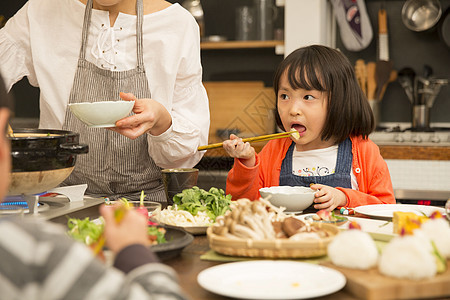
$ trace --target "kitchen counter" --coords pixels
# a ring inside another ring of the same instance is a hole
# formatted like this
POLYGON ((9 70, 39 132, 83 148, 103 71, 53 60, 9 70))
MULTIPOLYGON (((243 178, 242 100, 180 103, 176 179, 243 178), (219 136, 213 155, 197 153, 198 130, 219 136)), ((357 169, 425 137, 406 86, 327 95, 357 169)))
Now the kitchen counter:
POLYGON ((26 214, 26 218, 37 218, 63 224, 67 224, 68 218, 78 218, 82 219, 88 217, 95 220, 99 215, 99 205, 105 202, 103 198, 96 198, 86 197, 81 201, 70 202, 67 197, 57 197, 40 197, 39 203, 43 204, 41 209, 39 207, 37 212, 33 214, 26 214))

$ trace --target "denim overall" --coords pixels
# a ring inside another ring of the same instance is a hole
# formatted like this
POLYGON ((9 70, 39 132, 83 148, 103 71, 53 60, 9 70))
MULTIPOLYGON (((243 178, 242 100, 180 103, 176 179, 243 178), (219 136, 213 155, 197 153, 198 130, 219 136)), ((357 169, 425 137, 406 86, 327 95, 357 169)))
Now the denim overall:
MULTIPOLYGON (((282 186, 304 186, 309 187, 311 183, 321 184, 333 187, 351 188, 351 174, 353 154, 352 153, 352 141, 348 138, 338 145, 337 159, 336 164, 335 173, 324 176, 300 176, 293 174, 293 152, 296 144, 293 141, 290 146, 282 163, 281 167, 279 185, 282 186)), ((313 204, 304 211, 314 211, 313 204)))

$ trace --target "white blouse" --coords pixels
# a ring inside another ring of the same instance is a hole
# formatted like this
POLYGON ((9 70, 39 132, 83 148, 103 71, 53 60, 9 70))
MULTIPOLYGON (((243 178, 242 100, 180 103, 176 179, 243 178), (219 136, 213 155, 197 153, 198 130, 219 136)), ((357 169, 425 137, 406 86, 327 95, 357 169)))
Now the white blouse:
MULTIPOLYGON (((164 10, 144 16, 143 33, 144 64, 152 98, 165 106, 172 116, 172 126, 164 133, 158 136, 148 135, 149 153, 158 166, 165 168, 182 167, 192 167, 201 159, 203 152, 196 151, 198 146, 207 144, 209 128, 209 105, 207 95, 202 83, 202 68, 200 58, 199 28, 192 15, 178 4, 174 4, 164 10)), ((32 85, 40 88, 40 128, 51 129, 61 129, 63 124, 79 56, 85 5, 77 0, 29 0, 6 24, 0 31, 0 70, 8 90, 18 81, 26 76, 32 85)), ((136 42, 136 16, 120 13, 117 18, 113 27, 110 27, 109 12, 93 9, 86 53, 86 59, 101 68, 119 71, 133 69, 137 65, 136 42)))

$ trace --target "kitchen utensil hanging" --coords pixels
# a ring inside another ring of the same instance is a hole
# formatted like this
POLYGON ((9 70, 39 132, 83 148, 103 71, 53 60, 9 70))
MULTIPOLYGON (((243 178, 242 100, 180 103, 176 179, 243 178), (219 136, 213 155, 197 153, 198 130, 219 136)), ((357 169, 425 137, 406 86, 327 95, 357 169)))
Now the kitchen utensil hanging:
POLYGON ((442 17, 439 25, 438 28, 439 35, 442 42, 450 49, 450 7, 448 7, 444 13, 442 17))
POLYGON ((414 70, 413 69, 409 67, 405 67, 398 72, 398 81, 404 90, 407 96, 409 101, 414 105, 416 101, 415 98, 415 91, 414 84, 416 75, 414 70))
POLYGON ((381 95, 384 85, 388 84, 391 73, 393 66, 391 61, 389 61, 389 43, 388 38, 387 15, 385 8, 381 8, 378 12, 378 29, 379 33, 378 38, 378 59, 376 63, 375 77, 376 81, 376 93, 375 98, 380 101, 381 99, 381 95))
POLYGON ((441 4, 439 0, 408 0, 403 4, 401 15, 403 24, 409 29, 413 31, 418 32, 430 31, 435 28, 435 26, 438 22, 442 14, 441 4))

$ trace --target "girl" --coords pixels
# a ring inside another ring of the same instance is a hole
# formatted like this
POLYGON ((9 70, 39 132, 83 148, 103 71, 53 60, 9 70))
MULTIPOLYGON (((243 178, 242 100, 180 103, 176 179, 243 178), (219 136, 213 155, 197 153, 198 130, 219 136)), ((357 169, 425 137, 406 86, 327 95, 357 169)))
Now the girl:
POLYGON ((367 138, 374 128, 374 120, 371 109, 356 80, 352 66, 346 57, 338 51, 324 46, 314 45, 298 49, 292 53, 279 65, 274 78, 274 88, 277 99, 277 125, 286 132, 293 128, 299 132, 300 139, 287 138, 270 141, 258 155, 249 143, 243 143, 241 138, 230 134, 230 140, 225 141, 223 147, 229 155, 235 158, 234 165, 227 177, 227 194, 232 194, 234 199, 242 198, 259 199, 259 188, 282 185, 295 186, 310 186, 315 191, 314 209, 332 210, 339 206, 355 207, 368 204, 395 203, 392 185, 387 165, 381 156, 378 147, 367 138))

